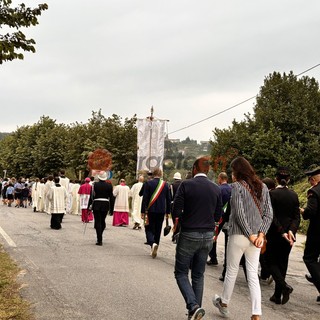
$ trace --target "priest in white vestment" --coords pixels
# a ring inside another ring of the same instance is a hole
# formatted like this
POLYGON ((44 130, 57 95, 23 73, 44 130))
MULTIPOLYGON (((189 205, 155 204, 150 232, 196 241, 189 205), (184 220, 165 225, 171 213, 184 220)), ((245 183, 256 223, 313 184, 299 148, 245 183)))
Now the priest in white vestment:
POLYGON ((74 184, 73 183, 71 188, 70 186, 70 192, 69 196, 71 197, 69 212, 71 214, 79 215, 80 213, 80 196, 78 193, 78 192, 80 188, 80 181, 78 180, 76 180, 74 184))
POLYGON ((120 184, 115 187, 113 191, 113 194, 115 198, 114 210, 113 215, 113 226, 125 226, 129 224, 129 195, 130 189, 126 184, 124 179, 120 179, 120 184))
POLYGON ((48 197, 48 193, 52 186, 53 187, 55 185, 53 180, 53 176, 51 175, 49 175, 44 187, 44 211, 48 214, 50 214, 49 201, 47 195, 48 197))
POLYGON ((143 175, 139 175, 138 182, 133 185, 131 189, 129 194, 132 199, 132 207, 131 216, 134 224, 133 229, 141 229, 142 222, 141 215, 142 196, 139 196, 139 193, 143 185, 144 179, 143 175))
POLYGON ((67 192, 65 188, 59 184, 59 177, 55 177, 54 179, 55 185, 50 189, 48 193, 48 197, 51 215, 51 222, 50 227, 53 229, 57 229, 55 230, 61 229, 61 223, 64 215, 66 211, 67 199, 67 192))

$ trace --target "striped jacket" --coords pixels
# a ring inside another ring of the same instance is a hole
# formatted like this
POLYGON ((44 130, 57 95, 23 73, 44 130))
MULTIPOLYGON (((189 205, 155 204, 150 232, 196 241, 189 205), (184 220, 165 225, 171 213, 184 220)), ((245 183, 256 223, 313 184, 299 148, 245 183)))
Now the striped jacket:
MULTIPOLYGON (((258 234, 258 232, 262 232, 266 234, 272 222, 273 216, 273 211, 267 186, 263 184, 262 196, 260 203, 261 213, 251 194, 246 187, 239 182, 234 182, 232 185, 231 198, 230 200, 231 212, 229 220, 229 235, 238 234, 248 237, 253 234, 258 234)), ((240 181, 244 184, 247 182, 240 181)))

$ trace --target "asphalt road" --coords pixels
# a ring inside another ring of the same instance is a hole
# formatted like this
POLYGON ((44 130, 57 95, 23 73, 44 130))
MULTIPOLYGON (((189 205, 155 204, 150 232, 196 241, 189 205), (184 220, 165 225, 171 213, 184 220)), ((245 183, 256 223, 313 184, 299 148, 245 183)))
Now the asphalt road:
MULTIPOLYGON (((44 213, 35 213, 30 209, 8 207, 0 204, 0 241, 11 256, 15 259, 22 270, 19 279, 22 285, 22 295, 32 303, 37 320, 69 320, 142 319, 155 320, 170 319, 187 319, 184 301, 176 284, 173 273, 175 246, 171 241, 170 235, 162 239, 156 260, 150 257, 150 248, 144 244, 145 239, 144 230, 134 230, 130 227, 112 227, 112 217, 107 216, 107 229, 104 235, 104 245, 100 247, 95 245, 95 233, 92 222, 88 224, 85 234, 80 216, 67 215, 64 220, 62 230, 50 230, 49 225, 50 216, 44 213)), ((314 287, 305 280, 306 269, 302 260, 304 236, 299 236, 290 258, 287 281, 294 289, 289 302, 285 305, 276 305, 268 300, 273 292, 273 285, 261 284, 262 294, 263 319, 273 320, 292 319, 320 320, 320 305, 315 302, 317 293, 314 287)), ((211 300, 215 293, 221 293, 222 283, 218 279, 221 274, 223 258, 223 233, 218 239, 218 253, 219 265, 215 267, 208 266, 205 275, 205 285, 203 305, 206 311, 205 319, 223 319, 213 306, 211 300)), ((251 319, 251 306, 248 289, 241 268, 240 270, 230 306, 231 319, 251 319)))

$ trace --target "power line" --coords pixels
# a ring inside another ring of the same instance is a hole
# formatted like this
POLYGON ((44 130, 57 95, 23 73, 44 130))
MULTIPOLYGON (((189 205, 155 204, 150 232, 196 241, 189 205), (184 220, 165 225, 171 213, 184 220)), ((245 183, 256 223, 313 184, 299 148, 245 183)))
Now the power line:
MULTIPOLYGON (((186 129, 191 127, 208 120, 219 115, 237 107, 257 97, 259 95, 255 95, 232 106, 222 110, 210 116, 198 121, 186 126, 171 132, 168 134, 172 134, 186 129)), ((296 75, 298 77, 310 71, 311 70, 316 68, 320 66, 320 63, 319 63, 296 75)), ((277 87, 283 84, 286 81, 284 81, 279 84, 272 87, 267 91, 272 90, 277 87)))

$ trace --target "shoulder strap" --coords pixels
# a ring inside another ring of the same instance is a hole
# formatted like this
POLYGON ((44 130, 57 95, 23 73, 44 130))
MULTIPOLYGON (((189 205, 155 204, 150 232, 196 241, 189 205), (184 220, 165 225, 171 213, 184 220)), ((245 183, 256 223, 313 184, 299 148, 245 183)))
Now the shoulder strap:
POLYGON ((160 195, 166 183, 166 182, 161 179, 160 178, 157 186, 150 199, 147 209, 149 209, 154 203, 158 198, 160 195))
POLYGON ((258 200, 256 196, 252 190, 248 186, 245 182, 244 184, 243 181, 239 181, 239 183, 247 189, 251 195, 262 217, 262 214, 263 216, 262 209, 258 200))

